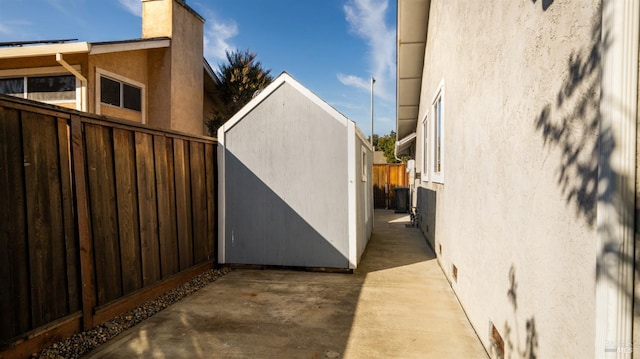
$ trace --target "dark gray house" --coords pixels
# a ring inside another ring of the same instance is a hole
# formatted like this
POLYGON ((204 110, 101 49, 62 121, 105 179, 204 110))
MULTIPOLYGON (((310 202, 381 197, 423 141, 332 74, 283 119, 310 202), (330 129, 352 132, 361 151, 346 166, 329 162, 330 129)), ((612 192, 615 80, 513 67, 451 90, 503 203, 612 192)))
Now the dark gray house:
POLYGON ((266 88, 218 130, 219 202, 219 263, 355 269, 371 234, 373 223, 373 211, 371 173, 373 154, 371 146, 355 124, 286 73, 282 73, 266 88))

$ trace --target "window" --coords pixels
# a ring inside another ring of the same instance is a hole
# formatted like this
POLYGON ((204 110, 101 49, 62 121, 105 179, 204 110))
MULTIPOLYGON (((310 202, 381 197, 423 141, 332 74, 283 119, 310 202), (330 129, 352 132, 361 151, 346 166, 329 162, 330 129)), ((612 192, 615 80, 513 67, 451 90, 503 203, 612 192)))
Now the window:
POLYGON ((363 146, 361 146, 361 180, 363 181, 367 181, 367 171, 368 165, 367 158, 366 154, 367 154, 366 148, 363 146))
POLYGON ((435 182, 444 183, 444 128, 445 124, 444 117, 445 110, 444 105, 444 79, 440 84, 433 99, 431 109, 432 116, 431 151, 431 180, 435 182))
POLYGON ((422 148, 422 156, 421 181, 429 181, 429 168, 428 153, 429 155, 428 146, 429 142, 428 113, 424 117, 422 124, 422 136, 424 140, 422 148))
POLYGON ((0 79, 0 93, 33 100, 50 103, 72 102, 76 101, 76 78, 72 75, 51 75, 47 76, 29 76, 0 79))
POLYGON ((140 88, 102 75, 100 78, 100 98, 101 103, 136 111, 140 112, 142 108, 142 89, 140 88))

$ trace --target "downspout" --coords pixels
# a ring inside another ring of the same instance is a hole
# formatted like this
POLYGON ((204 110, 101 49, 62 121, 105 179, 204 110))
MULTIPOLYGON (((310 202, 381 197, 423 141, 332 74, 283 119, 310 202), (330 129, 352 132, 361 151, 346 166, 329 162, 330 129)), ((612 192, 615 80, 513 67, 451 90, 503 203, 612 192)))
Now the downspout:
POLYGON ((68 63, 64 59, 62 53, 56 53, 56 61, 67 70, 77 78, 81 83, 81 89, 80 87, 81 95, 81 99, 80 110, 86 112, 87 110, 87 79, 79 72, 75 69, 68 63))

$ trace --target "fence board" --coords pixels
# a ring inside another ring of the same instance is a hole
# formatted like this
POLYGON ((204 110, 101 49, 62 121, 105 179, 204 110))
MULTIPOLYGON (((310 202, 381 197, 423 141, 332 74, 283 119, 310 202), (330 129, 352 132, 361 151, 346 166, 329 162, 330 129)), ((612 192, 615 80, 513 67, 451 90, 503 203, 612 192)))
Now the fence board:
POLYGON ((65 247, 60 188, 60 173, 57 143, 58 134, 56 120, 51 117, 23 111, 22 117, 25 176, 27 207, 28 239, 31 292, 32 327, 36 327, 61 317, 67 312, 68 302, 66 284, 65 247))
POLYGON ((153 145, 153 136, 149 134, 136 131, 135 136, 136 162, 138 190, 138 197, 140 228, 141 257, 143 280, 144 286, 157 282, 161 277, 159 254, 158 233, 157 210, 153 145))
POLYGON ((90 201, 92 234, 94 254, 95 285, 97 293, 97 303, 102 304, 117 298, 122 295, 122 276, 120 258, 120 252, 118 240, 118 227, 116 209, 116 197, 115 193, 113 149, 111 138, 111 132, 108 127, 86 124, 85 129, 85 141, 90 201))
POLYGON ((19 114, 16 110, 0 107, 0 143, 6 144, 0 147, 0 204, 0 228, 5 229, 0 231, 0 283, 0 337, 0 344, 20 333, 27 331, 30 327, 30 288, 29 284, 25 221, 25 205, 23 173, 23 160, 19 114))
POLYGON ((66 273, 68 297, 68 313, 72 313, 80 310, 80 297, 79 287, 78 254, 79 252, 77 239, 75 235, 75 227, 73 213, 73 195, 71 183, 70 134, 67 120, 63 119, 57 119, 58 133, 58 142, 61 186, 64 236, 66 267, 66 273))
MULTIPOLYGON (((194 263, 200 263, 207 259, 207 217, 207 204, 205 196, 193 196, 192 201, 193 237, 193 245, 194 263)), ((196 193, 206 194, 206 187, 204 154, 204 144, 192 141, 190 143, 190 151, 191 169, 190 167, 192 191, 196 193)))
POLYGON ((214 146, 210 144, 205 144, 205 165, 206 169, 205 174, 206 178, 207 208, 207 231, 206 252, 208 256, 208 259, 213 259, 215 262, 217 258, 215 251, 214 244, 217 231, 217 215, 215 209, 217 201, 215 194, 215 190, 217 182, 216 179, 216 162, 217 158, 214 146))
POLYGON ((181 139, 174 139, 175 188, 176 192, 176 209, 178 237, 179 257, 180 271, 193 266, 192 226, 191 219, 191 198, 189 148, 185 145, 185 141, 181 139))
POLYGON ((80 273, 82 298, 81 302, 82 306, 82 322, 83 328, 87 329, 92 327, 94 322, 93 311, 96 301, 96 297, 94 277, 93 246, 91 235, 91 220, 86 173, 87 172, 86 159, 86 152, 84 144, 83 129, 83 125, 79 116, 73 115, 71 118, 71 138, 73 166, 73 175, 76 205, 76 221, 78 230, 78 234, 80 265, 80 273))
POLYGON ((159 236, 161 275, 163 279, 179 271, 179 264, 177 254, 177 233, 175 219, 175 196, 173 168, 173 151, 172 140, 162 136, 156 135, 154 138, 154 151, 156 170, 156 177, 158 216, 159 236))
POLYGON ((122 279, 123 295, 142 288, 142 276, 139 232, 136 167, 134 145, 134 136, 132 131, 120 129, 113 129, 114 154, 118 219, 118 230, 120 245, 120 254, 122 267, 126 272, 122 279))

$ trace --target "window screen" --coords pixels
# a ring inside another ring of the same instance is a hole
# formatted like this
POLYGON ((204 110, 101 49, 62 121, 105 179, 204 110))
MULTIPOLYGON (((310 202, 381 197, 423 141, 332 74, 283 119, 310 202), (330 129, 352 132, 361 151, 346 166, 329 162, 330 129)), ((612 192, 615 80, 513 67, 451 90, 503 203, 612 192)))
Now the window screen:
POLYGON ((105 77, 101 77, 100 80, 101 102, 104 103, 120 107, 120 84, 119 82, 105 77))
POLYGON ((20 77, 21 78, 14 78, 0 79, 0 94, 12 95, 19 97, 24 97, 24 78, 20 77))

